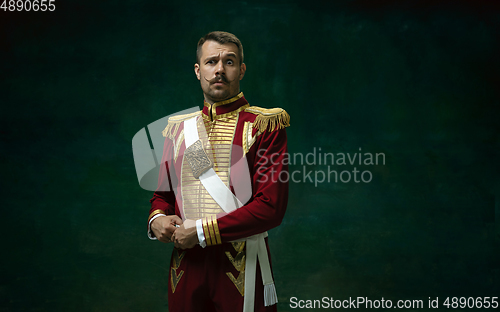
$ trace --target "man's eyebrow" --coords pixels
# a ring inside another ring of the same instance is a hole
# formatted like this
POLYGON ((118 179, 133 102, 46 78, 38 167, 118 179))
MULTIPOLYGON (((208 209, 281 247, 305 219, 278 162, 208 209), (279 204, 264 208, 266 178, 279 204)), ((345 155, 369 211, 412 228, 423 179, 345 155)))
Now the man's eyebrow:
MULTIPOLYGON (((226 54, 222 57, 230 57, 237 58, 237 57, 236 53, 232 52, 230 52, 226 54)), ((205 62, 206 61, 214 59, 218 59, 219 57, 219 55, 214 55, 212 56, 208 56, 205 58, 205 62)))
POLYGON ((219 55, 215 55, 211 56, 207 56, 204 60, 205 62, 211 60, 218 59, 219 57, 219 55))

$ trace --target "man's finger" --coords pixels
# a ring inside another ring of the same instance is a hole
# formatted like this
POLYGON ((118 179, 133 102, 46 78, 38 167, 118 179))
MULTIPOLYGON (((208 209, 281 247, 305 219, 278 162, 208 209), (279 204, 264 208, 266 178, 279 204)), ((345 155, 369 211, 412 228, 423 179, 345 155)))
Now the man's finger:
POLYGON ((182 220, 179 216, 175 215, 173 215, 171 219, 171 223, 175 224, 180 225, 183 223, 182 220))

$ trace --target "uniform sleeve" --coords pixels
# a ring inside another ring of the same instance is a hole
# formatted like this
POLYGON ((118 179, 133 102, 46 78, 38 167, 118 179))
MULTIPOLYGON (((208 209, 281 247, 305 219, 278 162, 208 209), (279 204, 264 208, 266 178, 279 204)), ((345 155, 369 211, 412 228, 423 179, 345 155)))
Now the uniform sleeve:
MULTIPOLYGON (((215 235, 218 236, 216 242, 227 242, 254 235, 268 230, 280 225, 285 214, 288 198, 288 160, 285 159, 287 151, 287 140, 285 128, 268 132, 266 131, 260 135, 259 139, 249 152, 255 153, 253 164, 248 164, 253 167, 252 174, 252 196, 249 202, 245 205, 228 214, 224 213, 218 215, 217 219, 207 220, 208 224, 212 223, 215 235)), ((207 238, 207 242, 211 241, 207 238)))
POLYGON ((172 185, 173 175, 171 173, 173 170, 173 146, 172 141, 166 137, 163 153, 158 180, 158 187, 154 194, 152 199, 150 200, 151 206, 147 223, 149 228, 150 220, 159 214, 170 215, 175 214, 175 194, 172 185))

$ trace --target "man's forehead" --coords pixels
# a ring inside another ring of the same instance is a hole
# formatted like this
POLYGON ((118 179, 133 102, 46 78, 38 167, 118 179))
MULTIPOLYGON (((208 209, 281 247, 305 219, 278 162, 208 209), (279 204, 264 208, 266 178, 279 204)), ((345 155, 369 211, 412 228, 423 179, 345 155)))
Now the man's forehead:
POLYGON ((238 56, 238 47, 233 43, 227 43, 221 44, 215 41, 211 40, 207 40, 202 46, 202 57, 206 58, 207 57, 211 57, 221 55, 233 55, 238 56))

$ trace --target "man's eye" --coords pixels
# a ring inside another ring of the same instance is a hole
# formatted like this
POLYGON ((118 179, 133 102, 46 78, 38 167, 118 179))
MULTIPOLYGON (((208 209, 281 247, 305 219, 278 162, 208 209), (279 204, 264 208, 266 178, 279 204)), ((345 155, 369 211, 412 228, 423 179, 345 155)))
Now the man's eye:
POLYGON ((228 60, 227 63, 227 64, 232 65, 233 65, 234 62, 232 60, 228 60))
POLYGON ((210 60, 206 63, 209 64, 214 64, 214 60, 210 60))

